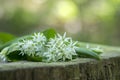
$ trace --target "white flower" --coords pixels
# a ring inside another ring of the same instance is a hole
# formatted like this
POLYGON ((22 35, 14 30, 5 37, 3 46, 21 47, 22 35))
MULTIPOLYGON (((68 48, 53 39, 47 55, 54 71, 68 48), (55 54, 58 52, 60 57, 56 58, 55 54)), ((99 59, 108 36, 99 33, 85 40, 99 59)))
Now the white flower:
POLYGON ((24 55, 25 54, 34 56, 35 54, 35 45, 32 40, 23 40, 23 41, 18 43, 19 47, 19 50, 21 50, 21 54, 24 55))
POLYGON ((35 34, 31 37, 33 38, 28 40, 26 39, 22 39, 24 40, 20 41, 17 43, 19 47, 19 50, 21 50, 21 53, 19 53, 23 55, 26 54, 30 56, 41 56, 42 52, 43 54, 45 44, 47 40, 46 41, 46 37, 42 34, 44 33, 33 33, 35 34))
POLYGON ((46 46, 47 48, 47 53, 46 51, 44 55, 46 58, 45 57, 46 61, 50 62, 55 61, 62 60, 60 61, 65 61, 66 59, 71 60, 72 60, 72 57, 77 55, 75 51, 76 45, 75 47, 76 43, 77 42, 73 42, 71 38, 66 37, 66 33, 65 32, 63 36, 59 35, 61 34, 56 34, 58 35, 54 38, 51 38, 49 42, 48 42, 46 46))
POLYGON ((31 37, 33 37, 33 41, 41 44, 41 43, 44 44, 45 44, 46 40, 46 37, 42 34, 44 33, 34 33, 34 36, 31 37))

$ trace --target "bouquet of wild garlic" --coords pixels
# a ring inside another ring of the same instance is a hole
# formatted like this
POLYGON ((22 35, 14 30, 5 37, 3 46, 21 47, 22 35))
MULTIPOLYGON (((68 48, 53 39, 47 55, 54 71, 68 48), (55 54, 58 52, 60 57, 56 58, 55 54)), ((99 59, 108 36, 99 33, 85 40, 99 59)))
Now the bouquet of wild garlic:
POLYGON ((7 43, 2 46, 1 45, 0 51, 1 49, 0 56, 0 61, 4 62, 9 61, 13 61, 26 60, 35 61, 50 62, 65 61, 74 59, 80 57, 84 57, 93 58, 99 60, 100 58, 99 54, 103 52, 103 50, 97 47, 98 48, 88 48, 90 47, 83 48, 79 45, 77 44, 80 42, 74 41, 73 41, 71 37, 66 37, 66 33, 62 36, 54 31, 53 29, 48 29, 48 30, 30 35, 19 38, 16 39, 7 43))

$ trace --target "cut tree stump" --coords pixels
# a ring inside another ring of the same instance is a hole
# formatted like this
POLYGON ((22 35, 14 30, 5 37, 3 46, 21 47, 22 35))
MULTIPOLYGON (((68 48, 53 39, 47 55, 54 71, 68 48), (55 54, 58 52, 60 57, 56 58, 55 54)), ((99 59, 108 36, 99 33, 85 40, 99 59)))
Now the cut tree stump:
POLYGON ((120 80, 120 48, 108 47, 103 46, 105 50, 105 54, 104 52, 101 56, 102 60, 98 61, 93 59, 87 58, 81 58, 77 59, 67 62, 60 62, 48 63, 36 62, 32 62, 22 61, 18 62, 4 63, 0 63, 0 80, 120 80))

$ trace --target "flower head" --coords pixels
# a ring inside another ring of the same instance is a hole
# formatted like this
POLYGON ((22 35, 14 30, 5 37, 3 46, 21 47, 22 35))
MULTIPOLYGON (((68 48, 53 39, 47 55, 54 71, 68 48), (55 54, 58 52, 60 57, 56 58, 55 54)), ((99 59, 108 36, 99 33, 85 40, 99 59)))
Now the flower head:
POLYGON ((46 57, 45 61, 53 62, 51 61, 55 62, 53 61, 60 61, 58 60, 65 61, 66 59, 71 60, 72 60, 73 56, 76 56, 77 55, 75 50, 76 46, 75 47, 76 42, 73 42, 71 38, 67 37, 66 38, 66 34, 65 32, 63 36, 62 36, 59 34, 57 34, 55 38, 51 38, 47 44, 47 46, 46 44, 47 50, 44 54, 45 58, 46 57))
POLYGON ((32 39, 28 40, 26 39, 22 39, 24 40, 20 41, 17 43, 19 47, 19 51, 20 49, 21 53, 19 53, 23 55, 26 54, 30 56, 37 56, 42 54, 44 50, 44 48, 46 41, 46 37, 42 34, 44 33, 34 33, 34 36, 33 34, 32 39), (39 54, 38 55, 38 53, 39 53, 39 54))

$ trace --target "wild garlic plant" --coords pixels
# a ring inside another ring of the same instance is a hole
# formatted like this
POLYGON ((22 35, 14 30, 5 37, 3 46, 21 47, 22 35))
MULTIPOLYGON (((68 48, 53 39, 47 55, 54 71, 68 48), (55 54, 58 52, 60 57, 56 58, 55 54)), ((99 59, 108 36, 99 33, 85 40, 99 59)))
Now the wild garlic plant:
MULTIPOLYGON (((43 33, 34 33, 34 35, 29 38, 31 39, 24 39, 20 40, 17 42, 12 44, 10 47, 12 46, 13 50, 12 48, 12 51, 16 50, 20 50, 22 52, 18 53, 23 56, 26 55, 34 57, 40 57, 44 58, 41 60, 44 62, 53 62, 60 61, 71 60, 74 58, 72 57, 77 55, 75 50, 76 46, 75 46, 77 42, 73 42, 72 39, 73 38, 67 37, 66 38, 66 34, 65 32, 63 36, 59 35, 61 34, 56 34, 54 38, 50 38, 48 41, 47 39, 43 33)), ((6 57, 3 54, 2 56, 1 60, 2 59, 3 60, 5 59, 6 61, 6 57)), ((4 53, 2 51, 1 54, 2 54, 4 53)))
POLYGON ((5 47, 3 46, 2 50, 0 49, 1 50, 0 55, 0 62, 9 61, 9 60, 13 61, 17 59, 18 60, 28 60, 29 57, 29 60, 34 61, 51 62, 64 61, 68 60, 72 60, 74 58, 80 57, 80 56, 84 57, 93 58, 98 60, 100 59, 99 54, 103 52, 104 51, 100 48, 99 47, 95 48, 91 48, 88 46, 87 46, 84 48, 79 45, 78 47, 78 43, 79 44, 77 41, 73 41, 71 37, 66 37, 66 33, 63 34, 65 35, 61 35, 57 33, 53 30, 50 29, 43 32, 44 33, 38 32, 40 33, 35 33, 32 35, 30 35, 19 38, 13 42, 12 42, 8 45, 5 47), (24 59, 23 58, 24 56, 24 59))

